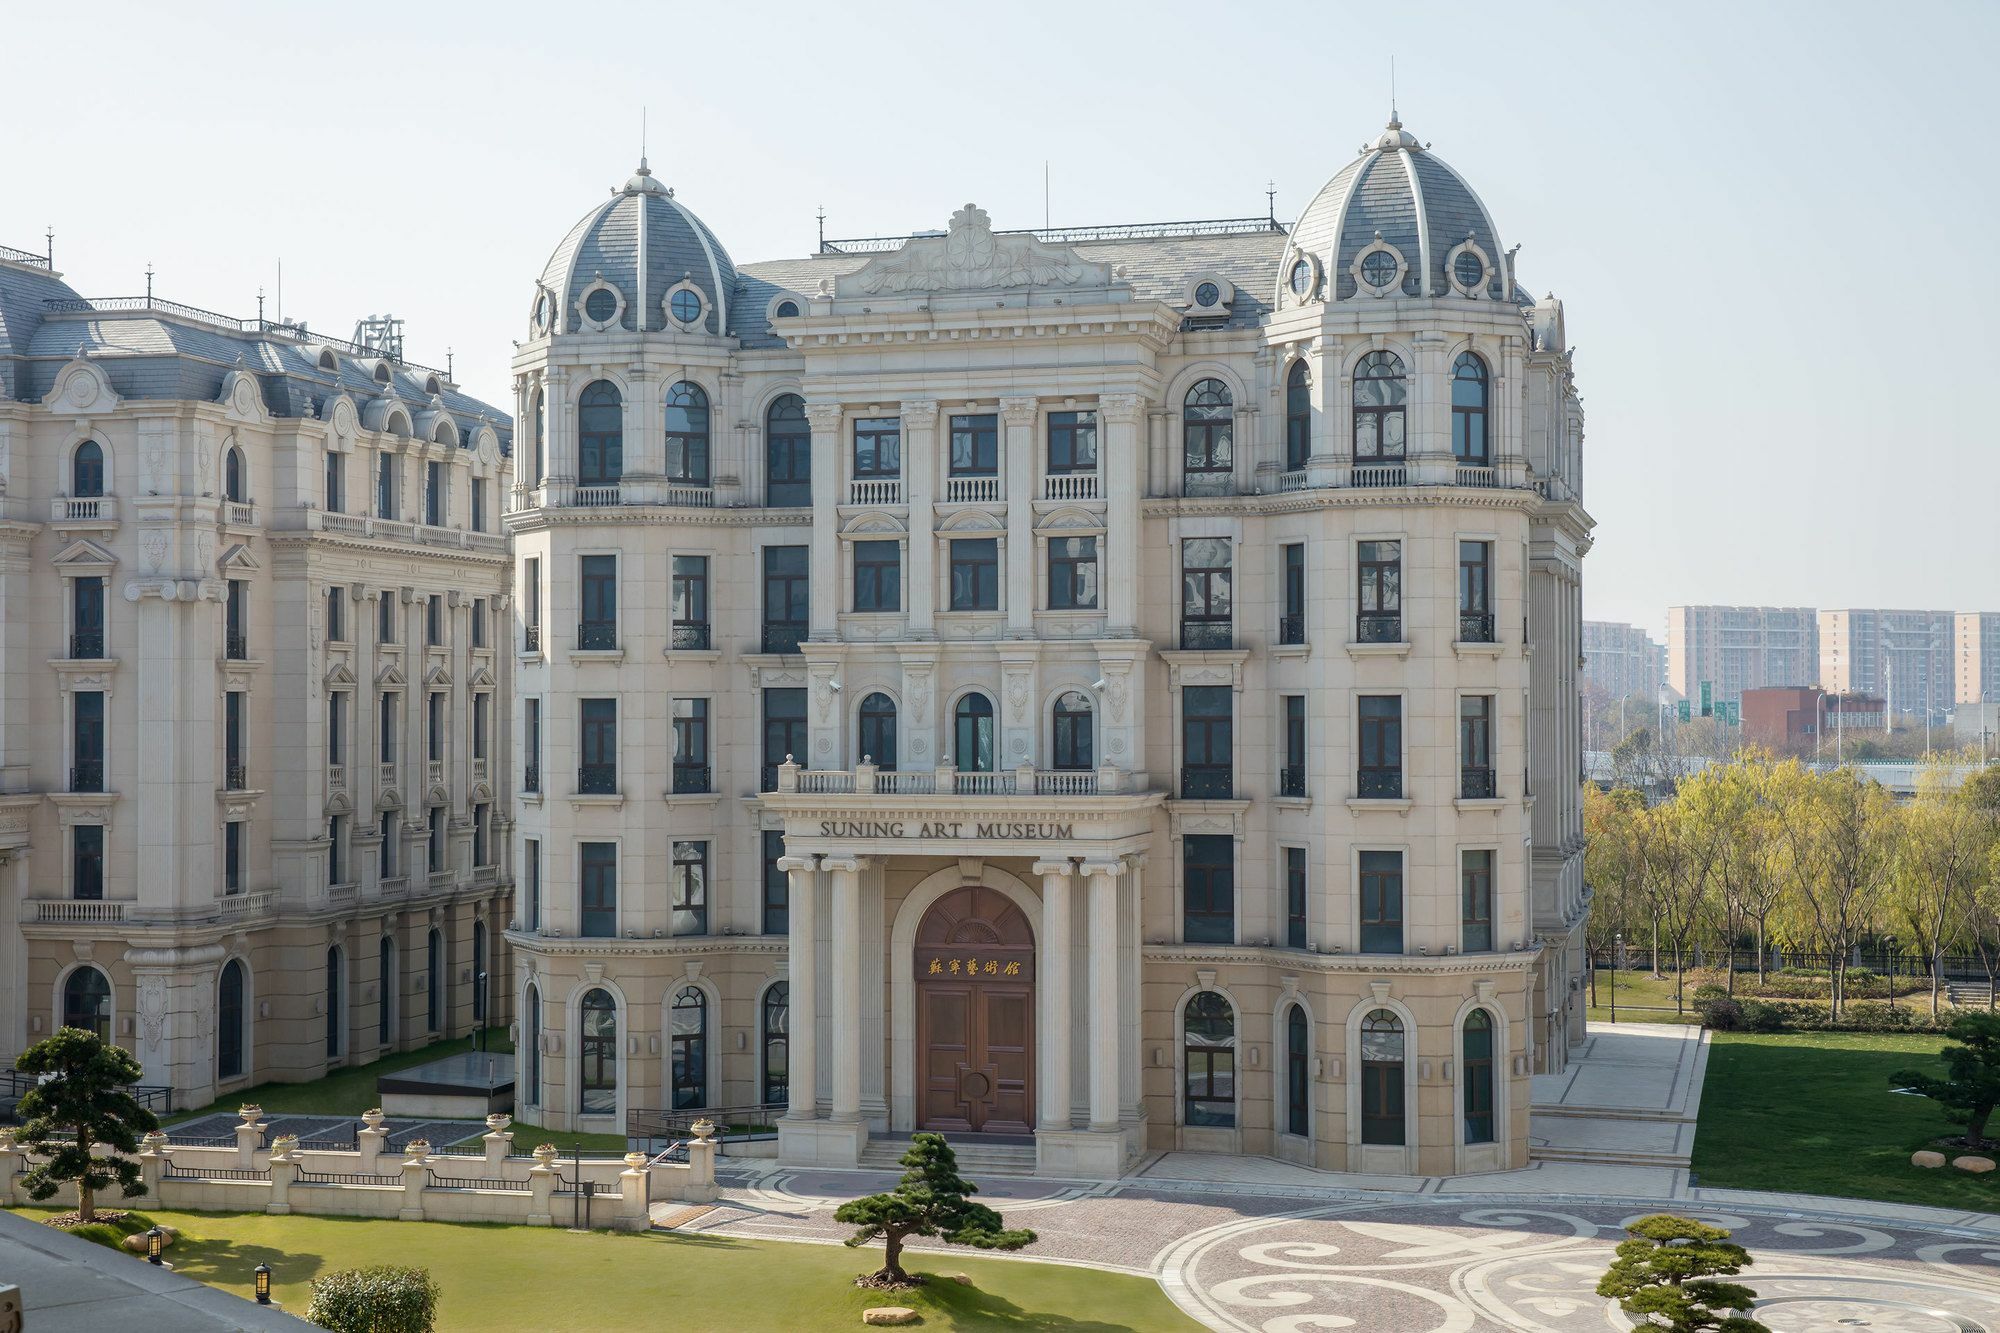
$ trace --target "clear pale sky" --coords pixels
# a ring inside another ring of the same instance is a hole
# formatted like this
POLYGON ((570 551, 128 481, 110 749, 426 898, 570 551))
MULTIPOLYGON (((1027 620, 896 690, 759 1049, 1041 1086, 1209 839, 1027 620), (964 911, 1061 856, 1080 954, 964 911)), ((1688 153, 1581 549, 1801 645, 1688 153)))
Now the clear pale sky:
POLYGON ((1055 225, 1261 214, 1267 178, 1287 220, 1385 119, 1392 52, 1403 120, 1482 193, 1531 290, 1563 297, 1588 417, 1585 498, 1600 527, 1586 570, 1586 614, 1661 628, 1670 603, 1722 602, 2000 609, 2000 338, 2000 103, 1990 59, 2000 47, 2000 3, 1860 4, 1262 5, 608 4, 557 3, 10 5, 2 39, 13 143, 0 184, 0 243, 38 250, 53 223, 57 265, 86 296, 140 293, 150 260, 158 295, 247 317, 284 260, 284 313, 345 337, 357 316, 388 310, 406 319, 410 357, 441 366, 449 346, 465 387, 507 407, 509 340, 523 335, 533 281, 565 229, 635 165, 641 105, 649 106, 651 164, 742 262, 810 252, 819 204, 832 237, 938 228, 968 198, 1006 227, 1040 225, 1047 159, 1055 225))

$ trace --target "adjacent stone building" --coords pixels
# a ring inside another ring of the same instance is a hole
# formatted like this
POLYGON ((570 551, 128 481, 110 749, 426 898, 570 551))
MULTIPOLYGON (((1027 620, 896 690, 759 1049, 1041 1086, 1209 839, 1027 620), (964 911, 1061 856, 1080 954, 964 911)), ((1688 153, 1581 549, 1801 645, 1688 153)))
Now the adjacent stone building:
MULTIPOLYGON (((236 320, 151 297, 84 300, 41 255, 0 248, 0 922, 0 1059, 65 1023, 95 1030, 138 1055, 148 1083, 172 1085, 177 1110, 268 1079, 291 1080, 468 1029, 482 1009, 476 977, 503 969, 510 870, 508 602, 513 584, 499 515, 512 483, 508 416, 460 393, 447 374, 292 325, 236 320)), ((496 984, 496 1018, 510 996, 496 984)))
POLYGON ((549 1126, 617 1131, 642 1109, 783 1105, 782 1158, 851 1165, 879 1138, 928 1127, 1033 1151, 1044 1171, 1108 1175, 1149 1147, 1271 1154, 1332 1169, 1442 1173, 1524 1165, 1530 1075, 1560 1069, 1582 1035, 1581 564, 1592 524, 1580 501, 1582 419, 1559 301, 1529 296, 1493 217, 1453 170, 1393 120, 1283 229, 1262 220, 1005 232, 969 203, 938 233, 826 245, 809 257, 746 265, 645 166, 579 219, 526 292, 517 356, 520 486, 514 496, 518 917, 508 933, 522 1030, 521 1115, 549 1126))

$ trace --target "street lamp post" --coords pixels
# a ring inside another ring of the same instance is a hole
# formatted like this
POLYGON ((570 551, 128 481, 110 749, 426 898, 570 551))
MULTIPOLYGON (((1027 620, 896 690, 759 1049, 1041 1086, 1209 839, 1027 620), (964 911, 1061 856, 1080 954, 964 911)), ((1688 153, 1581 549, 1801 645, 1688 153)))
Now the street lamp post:
POLYGON ((1894 982, 1895 936, 1891 934, 1884 937, 1884 969, 1887 980, 1889 1008, 1893 1011, 1895 1007, 1894 982))
POLYGON ((1614 933, 1614 946, 1611 963, 1610 992, 1610 1015, 1612 1024, 1617 1023, 1616 1004, 1616 989, 1618 965, 1622 954, 1622 931, 1614 933))
POLYGON ((487 1033, 490 998, 488 991, 488 973, 481 969, 476 978, 478 1001, 475 1026, 478 1034, 478 1050, 483 1053, 487 1048, 487 1033))
POLYGON ((253 1271, 256 1304, 268 1306, 271 1302, 271 1270, 267 1264, 260 1262, 253 1271))

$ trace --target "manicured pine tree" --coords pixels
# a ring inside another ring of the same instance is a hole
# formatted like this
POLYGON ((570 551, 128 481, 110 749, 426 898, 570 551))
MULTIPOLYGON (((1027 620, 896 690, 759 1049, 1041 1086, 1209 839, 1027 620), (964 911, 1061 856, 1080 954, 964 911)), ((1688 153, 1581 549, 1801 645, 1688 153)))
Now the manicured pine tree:
POLYGON ((1712 1280, 1718 1276, 1734 1276, 1753 1261, 1743 1247, 1729 1242, 1730 1231, 1687 1218, 1660 1213, 1642 1218, 1627 1227, 1629 1239, 1617 1245, 1616 1259, 1596 1288, 1599 1295, 1617 1299, 1625 1313, 1641 1318, 1640 1327, 1668 1333, 1771 1333, 1767 1326, 1746 1316, 1724 1312, 1751 1308, 1755 1293, 1744 1285, 1712 1280))
POLYGON ((1905 1088, 1942 1104, 1950 1121, 1966 1126, 1966 1144, 1974 1149, 1983 1146, 1987 1122, 2000 1101, 2000 1013, 1964 1013, 1953 1019, 1945 1035, 1957 1045, 1947 1045, 1941 1053, 1947 1072, 1942 1078, 1923 1071, 1907 1070, 1891 1074, 1891 1086, 1905 1088))
POLYGON ((15 1063, 19 1072, 51 1076, 23 1095, 17 1111, 25 1121, 19 1138, 23 1146, 48 1158, 22 1177, 29 1196, 37 1201, 49 1198, 66 1182, 78 1188, 80 1221, 94 1220, 93 1193, 119 1184, 128 1199, 145 1193, 138 1164, 131 1155, 139 1151, 139 1134, 158 1128, 158 1120, 127 1089, 142 1076, 142 1068, 132 1055, 85 1030, 66 1026, 24 1051, 15 1063), (96 1156, 93 1143, 113 1150, 118 1156, 96 1156))
POLYGON ((895 1190, 846 1202, 835 1212, 836 1221, 859 1228, 845 1243, 851 1247, 867 1244, 880 1237, 885 1243, 884 1267, 863 1280, 876 1286, 903 1286, 913 1281, 899 1264, 904 1243, 910 1236, 942 1238, 947 1243, 994 1250, 1016 1251, 1036 1241, 1035 1232, 1023 1229, 1004 1230, 1001 1214, 967 1197, 977 1192, 977 1186, 959 1176, 955 1154, 941 1134, 923 1131, 913 1135, 911 1148, 899 1160, 906 1170, 895 1190))

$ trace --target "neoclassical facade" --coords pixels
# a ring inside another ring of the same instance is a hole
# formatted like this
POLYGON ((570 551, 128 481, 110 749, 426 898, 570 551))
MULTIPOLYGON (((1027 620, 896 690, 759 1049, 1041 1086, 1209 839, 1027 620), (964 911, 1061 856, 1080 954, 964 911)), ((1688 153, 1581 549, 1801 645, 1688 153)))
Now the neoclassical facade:
POLYGON ((870 1142, 924 1128, 1033 1151, 1044 1173, 1108 1176, 1151 1147, 1272 1155, 1329 1169, 1443 1174, 1523 1165, 1531 1074, 1559 1069, 1583 1034, 1579 691, 1582 419, 1559 301, 1528 296, 1492 218, 1460 177, 1395 122, 1328 181, 1290 230, 1260 220, 1040 233, 998 231, 970 204, 937 233, 825 246, 809 258, 745 265, 645 166, 563 237, 528 296, 518 354, 519 485, 514 495, 518 918, 508 933, 523 1031, 522 1114, 542 1124, 614 1131, 648 1108, 783 1106, 778 1152, 789 1161, 852 1165, 870 1142))
POLYGON ((94 1030, 138 1056, 148 1084, 172 1086, 174 1109, 197 1107, 265 1080, 292 1081, 469 1030, 483 1010, 476 978, 491 975, 496 1020, 506 1013, 504 927, 511 911, 508 602, 513 582, 500 516, 512 483, 509 417, 459 392, 448 375, 290 324, 235 319, 154 298, 83 299, 41 255, 0 248, 0 922, 0 1060, 66 1023, 94 1030))

